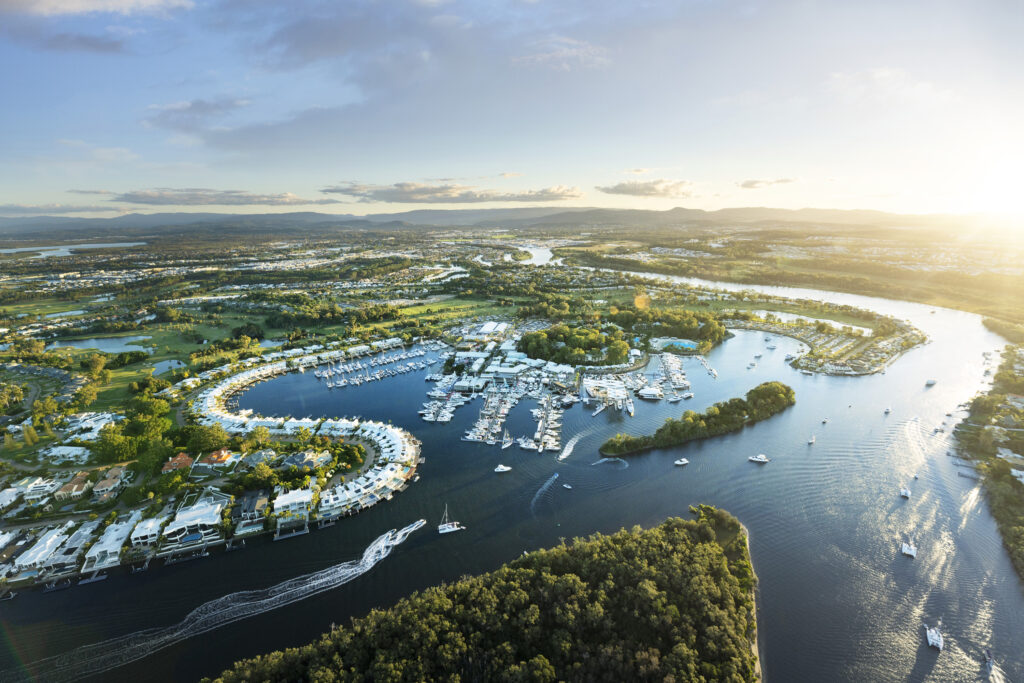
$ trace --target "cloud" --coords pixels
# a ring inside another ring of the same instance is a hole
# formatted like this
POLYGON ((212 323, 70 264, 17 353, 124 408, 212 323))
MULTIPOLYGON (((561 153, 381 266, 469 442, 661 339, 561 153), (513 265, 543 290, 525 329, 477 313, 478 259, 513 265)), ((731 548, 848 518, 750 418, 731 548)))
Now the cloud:
POLYGON ((195 133, 207 129, 211 120, 224 116, 249 105, 249 100, 224 97, 213 99, 197 99, 162 105, 151 105, 149 109, 157 112, 144 121, 149 125, 184 133, 195 133))
POLYGON ((48 204, 42 205, 0 204, 0 216, 11 217, 20 217, 44 215, 55 215, 75 213, 93 213, 117 211, 117 207, 109 206, 48 204))
POLYGON ((915 104, 922 106, 934 106, 948 103, 956 99, 954 91, 915 78, 908 72, 902 69, 890 67, 878 67, 855 72, 836 72, 831 74, 825 84, 825 89, 843 101, 849 103, 866 103, 878 105, 891 105, 895 103, 915 104))
POLYGON ((374 185, 351 183, 325 188, 320 192, 350 196, 362 202, 411 203, 471 203, 494 202, 539 202, 562 201, 581 198, 583 194, 577 187, 555 186, 541 189, 516 192, 503 192, 463 185, 451 184, 432 185, 410 182, 404 182, 391 185, 374 185))
POLYGON ((536 42, 532 45, 534 52, 514 58, 513 62, 523 64, 541 66, 563 71, 570 71, 577 67, 595 67, 607 65, 610 61, 606 56, 606 51, 600 47, 582 40, 575 39, 565 36, 554 35, 536 42))
POLYGON ((656 179, 648 181, 626 181, 610 186, 599 186, 595 189, 608 194, 625 195, 641 197, 680 198, 690 197, 692 193, 691 189, 694 185, 690 181, 665 179, 656 179))
POLYGON ((498 175, 503 178, 510 178, 519 177, 523 175, 522 173, 518 172, 503 172, 498 175))
POLYGON ((217 190, 201 188, 157 188, 149 190, 138 190, 121 193, 116 193, 104 190, 72 190, 80 194, 101 194, 110 196, 110 201, 144 205, 173 206, 229 205, 233 206, 260 205, 278 206, 335 204, 340 202, 334 199, 305 199, 290 193, 258 194, 235 190, 217 190))
POLYGON ((88 52, 98 54, 112 54, 125 52, 124 42, 118 37, 72 32, 51 33, 42 19, 22 17, 9 17, 0 22, 0 37, 5 37, 15 42, 37 48, 48 50, 68 52, 88 52))
POLYGON ((627 169, 626 172, 632 174, 639 175, 643 175, 648 173, 652 170, 648 168, 634 168, 632 169, 627 169))
POLYGON ((0 12, 32 14, 46 16, 75 15, 98 13, 113 13, 127 15, 140 13, 159 14, 174 9, 190 9, 194 3, 190 0, 0 0, 0 12))
POLYGON ((56 142, 61 145, 78 151, 76 161, 83 161, 89 163, 106 164, 131 162, 139 159, 139 155, 127 148, 121 147, 107 147, 99 146, 80 140, 60 139, 56 142))
POLYGON ((737 183, 738 186, 744 189, 757 189, 773 185, 784 184, 795 182, 795 179, 791 178, 780 178, 778 179, 750 179, 737 183))

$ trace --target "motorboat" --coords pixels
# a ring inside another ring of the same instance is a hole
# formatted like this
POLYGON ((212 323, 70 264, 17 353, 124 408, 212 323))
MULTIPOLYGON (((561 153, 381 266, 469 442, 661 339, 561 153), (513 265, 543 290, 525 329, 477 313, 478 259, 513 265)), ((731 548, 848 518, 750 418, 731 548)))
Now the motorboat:
POLYGON ((934 386, 937 382, 937 380, 933 379, 929 379, 925 382, 925 386, 928 387, 934 386))
POLYGON ((511 435, 507 429, 504 432, 502 444, 502 449, 506 449, 513 445, 514 441, 511 435))
POLYGON ((943 636, 940 629, 941 623, 941 619, 935 627, 929 627, 925 623, 926 637, 928 645, 942 651, 944 646, 943 636))
POLYGON ((907 542, 902 543, 901 548, 902 554, 911 558, 916 558, 917 549, 913 542, 912 536, 907 542))
POLYGON ((682 395, 682 398, 688 400, 693 398, 695 393, 691 392, 687 392, 682 395))
POLYGON ((748 457, 749 461, 761 464, 767 464, 771 460, 763 453, 756 456, 752 456, 748 457))
POLYGON ((502 473, 506 472, 511 471, 512 468, 508 466, 502 464, 498 464, 494 471, 494 472, 498 473, 502 473))
POLYGON ((903 485, 900 490, 900 496, 903 498, 908 499, 911 497, 911 493, 910 489, 903 485))
POLYGON ((459 522, 449 519, 448 508, 446 504, 443 517, 441 522, 438 526, 438 534, 445 534, 460 531, 467 528, 459 522))
POLYGON ((888 415, 890 414, 892 410, 891 407, 888 407, 884 409, 884 414, 888 415))
POLYGON ((571 490, 573 487, 571 485, 563 483, 562 486, 564 489, 571 490))
POLYGON ((827 417, 826 417, 822 419, 822 424, 826 424, 829 422, 829 418, 827 417))
POLYGON ((685 458, 680 458, 674 461, 674 465, 679 466, 684 466, 688 464, 689 464, 689 460, 685 458))
POLYGON ((812 434, 808 441, 808 445, 813 445, 816 441, 816 436, 812 434))

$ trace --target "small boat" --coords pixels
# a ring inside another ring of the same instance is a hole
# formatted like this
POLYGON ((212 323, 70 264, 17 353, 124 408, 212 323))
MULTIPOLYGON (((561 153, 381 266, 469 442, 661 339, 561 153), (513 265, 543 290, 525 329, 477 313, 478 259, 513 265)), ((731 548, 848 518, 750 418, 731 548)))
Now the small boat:
POLYGON ((822 419, 822 424, 826 424, 829 422, 829 418, 828 417, 824 417, 826 418, 822 419))
POLYGON ((438 534, 445 534, 460 531, 467 528, 458 521, 449 520, 447 504, 443 516, 441 523, 438 526, 438 534))
POLYGON ((902 543, 901 548, 902 554, 911 558, 916 558, 917 549, 913 542, 912 536, 907 542, 902 543))
POLYGON ((682 395, 682 398, 688 400, 693 398, 695 393, 691 392, 687 392, 682 395))
POLYGON ((812 434, 808 441, 808 445, 813 445, 816 441, 816 436, 812 434))
POLYGON ((937 381, 934 379, 928 379, 925 384, 926 387, 930 387, 935 385, 937 381))
POLYGON ((562 486, 564 489, 571 490, 573 487, 571 485, 563 483, 562 486))
POLYGON ((748 460, 755 463, 764 464, 770 462, 770 459, 763 453, 756 456, 752 456, 748 457, 748 460))
POLYGON ((985 662, 987 670, 990 672, 994 669, 994 661, 992 653, 990 649, 986 647, 985 652, 985 662))
POLYGON ((675 403, 680 401, 683 397, 677 393, 674 393, 668 397, 667 400, 670 403, 675 403))
POLYGON ((501 449, 506 449, 513 445, 514 441, 511 435, 507 429, 505 429, 502 442, 501 449))
POLYGON ((915 480, 919 479, 919 476, 917 472, 916 474, 915 472, 914 477, 915 480))
POLYGON ((7 591, 0 596, 0 601, 8 601, 13 599, 17 594, 16 592, 12 591, 7 591))
POLYGON ((900 490, 900 496, 903 498, 908 499, 911 497, 911 493, 910 489, 903 485, 900 490))
POLYGON ((930 627, 926 624, 924 624, 926 631, 926 638, 929 646, 942 651, 944 646, 944 642, 942 634, 940 630, 941 619, 935 627, 930 627))
POLYGON ((635 410, 634 404, 631 398, 627 397, 625 405, 627 413, 632 417, 634 414, 634 408, 635 410))
POLYGON ((890 414, 892 410, 891 407, 887 407, 884 411, 884 414, 888 415, 890 414))
POLYGON ((674 461, 674 465, 679 466, 684 466, 688 464, 689 464, 689 460, 685 458, 681 458, 674 461))
POLYGON ((70 577, 59 582, 54 581, 46 584, 43 590, 44 593, 48 593, 67 589, 71 587, 72 583, 70 577))
POLYGON ((501 464, 499 464, 494 470, 494 472, 498 473, 502 473, 506 472, 511 471, 512 468, 508 466, 501 464))

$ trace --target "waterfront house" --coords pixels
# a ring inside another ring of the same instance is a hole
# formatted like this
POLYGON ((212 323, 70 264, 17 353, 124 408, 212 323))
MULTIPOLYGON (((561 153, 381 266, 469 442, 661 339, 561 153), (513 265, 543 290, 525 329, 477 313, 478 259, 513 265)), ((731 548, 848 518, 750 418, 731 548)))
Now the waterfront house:
POLYGON ((311 509, 313 493, 312 489, 296 489, 278 495, 274 500, 274 510, 275 514, 284 514, 301 517, 305 518, 311 509))
POLYGON ((121 519, 112 523, 105 528, 102 535, 87 552, 83 566, 83 571, 93 571, 115 566, 120 563, 120 552, 132 531, 142 517, 142 511, 135 511, 126 519, 121 519))
POLYGON ((48 531, 41 536, 32 547, 19 555, 14 561, 15 568, 21 571, 31 570, 40 568, 53 555, 69 536, 69 529, 75 525, 71 521, 48 531))
POLYGON ((124 467, 116 466, 106 472, 103 479, 95 484, 93 488, 94 496, 102 502, 110 499, 118 494, 125 482, 126 471, 124 467))
POLYGON ((244 494, 236 506, 236 510, 242 521, 247 522, 253 522, 261 520, 265 517, 269 503, 269 492, 264 490, 249 491, 244 494))
POLYGON ((258 464, 271 462, 277 457, 277 453, 271 448, 258 450, 243 457, 240 463, 240 467, 248 469, 255 468, 258 464))
POLYGON ((331 462, 332 458, 331 454, 327 452, 318 452, 311 450, 307 450, 302 452, 294 454, 286 458, 282 464, 282 467, 286 468, 294 466, 301 470, 305 468, 314 469, 327 464, 331 462))
POLYGON ((146 519, 139 523, 132 532, 130 538, 131 545, 135 547, 156 545, 159 540, 161 533, 161 529, 171 516, 167 515, 162 515, 157 517, 146 519))
POLYGON ((168 542, 176 544, 186 544, 214 540, 220 536, 221 514, 225 504, 221 501, 202 500, 188 507, 179 508, 175 517, 164 530, 163 535, 168 542))

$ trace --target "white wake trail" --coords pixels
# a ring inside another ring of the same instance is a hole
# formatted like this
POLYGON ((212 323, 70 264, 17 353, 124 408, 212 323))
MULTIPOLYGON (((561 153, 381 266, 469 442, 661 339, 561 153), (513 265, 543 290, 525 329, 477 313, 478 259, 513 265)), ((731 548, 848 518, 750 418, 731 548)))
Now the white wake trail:
POLYGON ((426 521, 421 519, 397 531, 393 529, 379 536, 365 549, 361 559, 344 562, 313 573, 300 576, 261 590, 236 592, 205 603, 192 611, 178 625, 149 629, 85 646, 28 664, 27 671, 8 670, 0 675, 3 680, 71 681, 110 670, 143 658, 186 639, 243 619, 276 609, 342 585, 368 572, 411 534, 425 525, 426 521))

